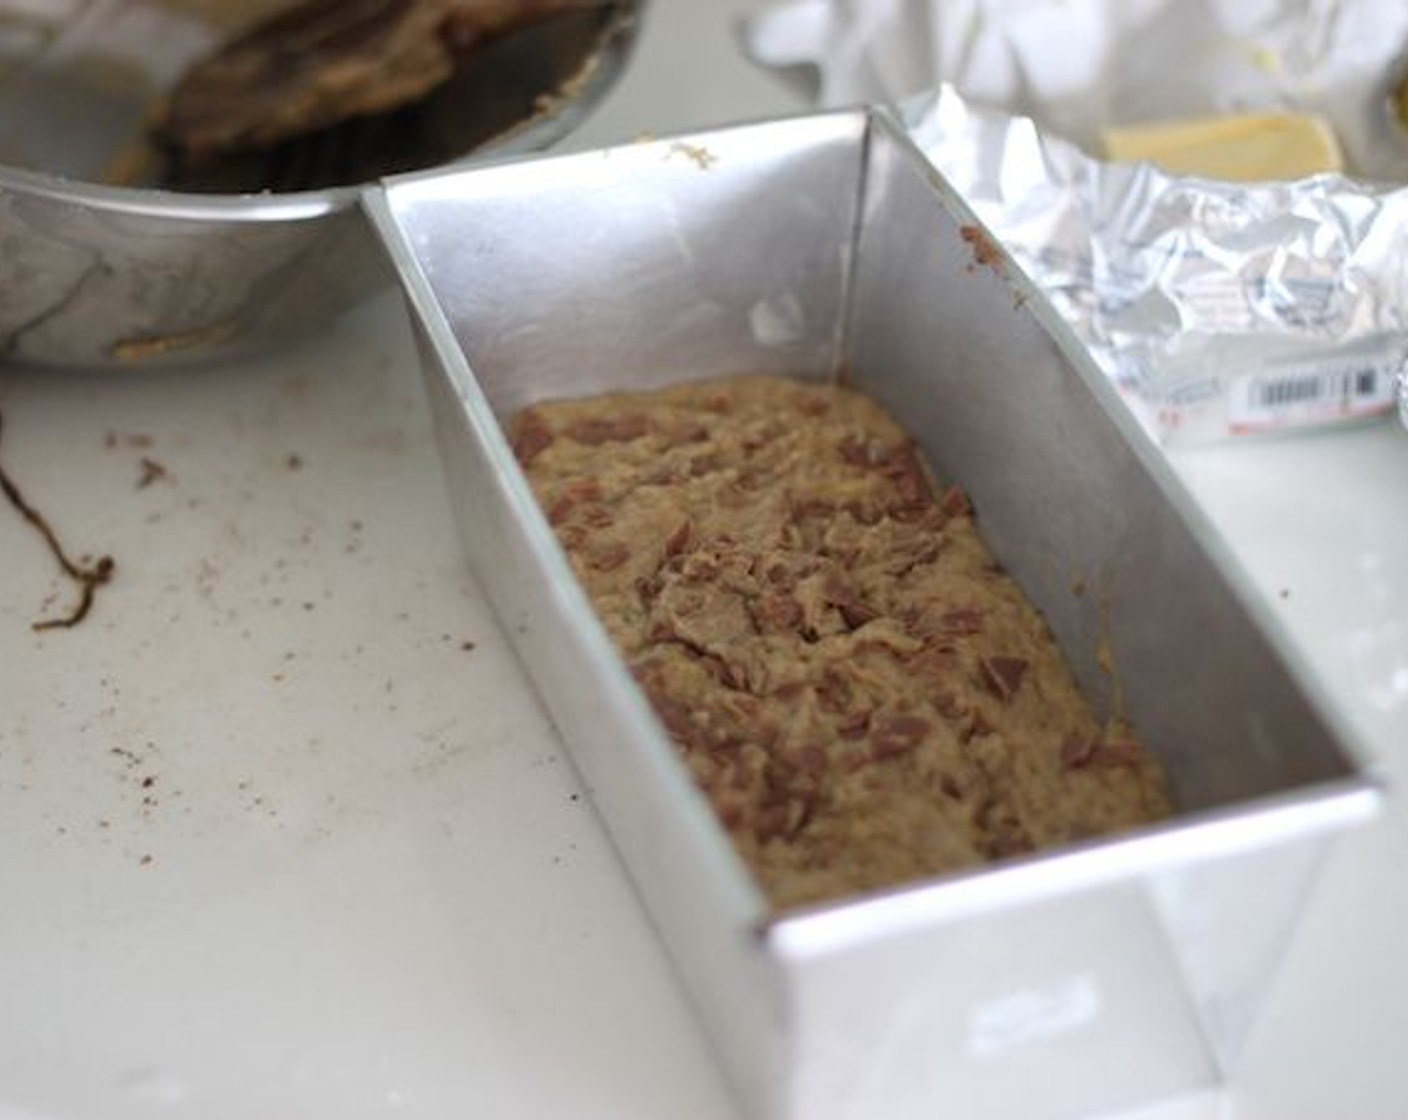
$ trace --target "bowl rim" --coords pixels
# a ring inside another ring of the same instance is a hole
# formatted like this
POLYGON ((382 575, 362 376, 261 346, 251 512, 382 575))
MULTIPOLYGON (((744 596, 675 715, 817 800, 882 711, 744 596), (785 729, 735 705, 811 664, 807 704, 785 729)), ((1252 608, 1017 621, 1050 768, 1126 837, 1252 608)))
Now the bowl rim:
MULTIPOLYGON (((288 192, 264 191, 234 193, 181 191, 151 186, 117 186, 0 163, 0 194, 21 194, 119 215, 233 222, 302 221, 319 219, 354 207, 364 192, 382 181, 381 177, 330 187, 288 192)), ((598 41, 577 76, 544 97, 538 111, 457 158, 415 170, 424 172, 457 170, 477 163, 542 152, 570 135, 620 81, 637 41, 648 0, 614 0, 614 12, 600 31, 598 41)))

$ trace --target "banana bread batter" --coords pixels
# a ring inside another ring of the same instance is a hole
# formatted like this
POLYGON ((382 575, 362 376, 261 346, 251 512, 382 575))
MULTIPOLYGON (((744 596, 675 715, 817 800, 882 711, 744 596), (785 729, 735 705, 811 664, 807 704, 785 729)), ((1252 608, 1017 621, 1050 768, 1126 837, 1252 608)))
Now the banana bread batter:
POLYGON ((876 403, 837 386, 761 376, 744 376, 581 400, 545 402, 520 412, 511 430, 515 452, 599 614, 693 774, 774 904, 782 908, 855 894, 1127 828, 1168 815, 1170 804, 1161 768, 1124 722, 1099 720, 1081 695, 1043 620, 984 547, 963 491, 932 486, 912 441, 876 403))

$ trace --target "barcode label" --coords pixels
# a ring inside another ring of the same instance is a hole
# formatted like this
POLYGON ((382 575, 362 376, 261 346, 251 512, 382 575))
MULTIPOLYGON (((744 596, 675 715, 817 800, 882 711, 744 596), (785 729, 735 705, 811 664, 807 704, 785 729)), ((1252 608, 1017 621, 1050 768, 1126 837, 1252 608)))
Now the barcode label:
POLYGON ((1242 433, 1315 424, 1337 419, 1372 416, 1389 411, 1394 401, 1397 363, 1386 363, 1312 369, 1301 367, 1259 372, 1233 381, 1229 405, 1229 422, 1232 432, 1242 433))

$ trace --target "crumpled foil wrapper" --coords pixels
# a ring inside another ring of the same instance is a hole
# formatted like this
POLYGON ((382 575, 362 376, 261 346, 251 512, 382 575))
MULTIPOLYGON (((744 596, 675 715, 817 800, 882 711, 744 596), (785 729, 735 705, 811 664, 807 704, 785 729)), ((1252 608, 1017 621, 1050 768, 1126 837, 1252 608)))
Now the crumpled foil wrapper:
POLYGON ((1165 442, 1304 428, 1392 413, 1397 402, 1408 425, 1408 342, 1404 335, 1408 224, 1408 180, 1408 136, 1388 107, 1408 46, 1408 4, 1376 0, 828 0, 786 0, 749 22, 742 41, 754 60, 784 73, 815 73, 820 104, 884 103, 896 108, 926 153, 1049 296, 1149 428, 1165 442), (1250 185, 1166 175, 1150 165, 1114 164, 1095 158, 1106 125, 1256 110, 1316 111, 1329 119, 1356 175, 1250 185))
POLYGON ((1389 189, 1330 174, 1293 182, 1245 185, 1167 175, 1148 164, 1113 164, 1090 158, 1072 143, 1044 135, 1030 119, 974 107, 948 86, 905 103, 899 112, 913 138, 1044 291, 1151 430, 1164 441, 1211 438, 1310 426, 1389 413, 1398 398, 1408 419, 1408 188, 1389 189))

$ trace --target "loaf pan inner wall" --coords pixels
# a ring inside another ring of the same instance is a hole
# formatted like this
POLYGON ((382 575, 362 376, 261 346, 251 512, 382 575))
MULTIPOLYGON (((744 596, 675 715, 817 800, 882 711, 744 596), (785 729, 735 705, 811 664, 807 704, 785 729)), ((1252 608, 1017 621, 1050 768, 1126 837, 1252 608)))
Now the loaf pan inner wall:
POLYGON ((1078 352, 1066 329, 984 233, 960 199, 917 160, 907 142, 882 125, 874 129, 851 311, 848 358, 859 385, 904 419, 940 477, 957 481, 972 495, 984 538, 1046 616, 1086 690, 1107 710, 1124 710, 1164 762, 1183 810, 1211 808, 1349 777, 1355 769, 1282 655, 1282 647, 1254 617, 1229 580, 1228 561, 1213 560, 1213 532, 1086 354, 1078 352))
POLYGON ((864 116, 848 114, 702 135, 687 144, 662 142, 427 180, 397 190, 394 203, 432 289, 494 413, 502 421, 536 400, 658 385, 728 373, 769 372, 827 376, 836 368, 859 185, 864 116))

